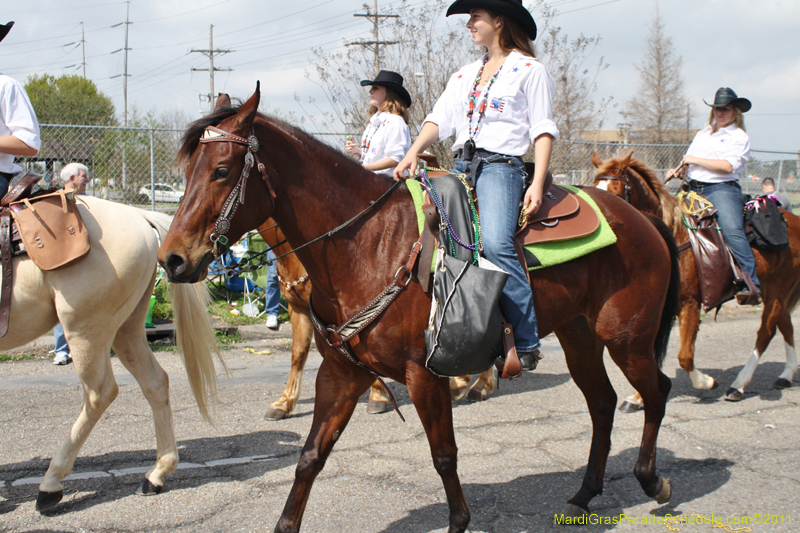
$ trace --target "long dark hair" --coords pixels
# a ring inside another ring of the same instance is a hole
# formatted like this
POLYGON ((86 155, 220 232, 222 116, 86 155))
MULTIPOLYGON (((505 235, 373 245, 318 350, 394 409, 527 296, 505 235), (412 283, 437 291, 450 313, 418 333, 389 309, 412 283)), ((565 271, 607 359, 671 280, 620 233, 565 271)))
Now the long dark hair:
MULTIPOLYGON (((400 96, 395 92, 387 87, 385 87, 387 97, 380 110, 375 106, 370 106, 369 113, 370 117, 379 111, 386 111, 399 116, 404 119, 407 124, 409 120, 409 115, 408 108, 400 96)), ((369 118, 366 123, 369 124, 369 118)))
POLYGON ((502 24, 499 37, 499 44, 503 49, 508 51, 516 49, 523 53, 535 58, 536 56, 533 42, 529 39, 527 34, 515 20, 506 15, 486 10, 494 18, 500 17, 502 24))

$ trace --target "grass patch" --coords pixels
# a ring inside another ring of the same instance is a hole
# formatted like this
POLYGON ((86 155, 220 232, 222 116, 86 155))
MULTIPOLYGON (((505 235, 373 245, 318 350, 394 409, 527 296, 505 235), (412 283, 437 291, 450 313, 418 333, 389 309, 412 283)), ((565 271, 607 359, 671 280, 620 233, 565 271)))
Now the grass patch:
POLYGON ((27 354, 4 354, 0 353, 0 362, 9 361, 15 361, 30 360, 39 358, 39 356, 27 354))
MULTIPOLYGON (((214 331, 219 347, 224 350, 232 349, 234 344, 242 342, 242 338, 238 331, 231 333, 224 331, 215 329, 214 331)), ((153 352, 177 352, 177 347, 175 344, 174 339, 168 337, 148 342, 150 347, 153 352)))

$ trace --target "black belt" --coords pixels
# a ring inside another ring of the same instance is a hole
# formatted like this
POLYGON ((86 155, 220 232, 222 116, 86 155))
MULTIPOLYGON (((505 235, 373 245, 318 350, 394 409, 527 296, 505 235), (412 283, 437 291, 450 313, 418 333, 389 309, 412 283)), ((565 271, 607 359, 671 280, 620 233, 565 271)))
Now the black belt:
POLYGON ((9 173, 3 172, 0 171, 0 177, 3 177, 10 181, 16 174, 9 173))
MULTIPOLYGON (((516 157, 521 160, 521 156, 512 156, 489 151, 481 148, 477 148, 474 153, 472 160, 468 160, 469 166, 467 173, 467 179, 471 182, 473 181, 477 168, 485 157, 500 156, 512 158, 516 157)), ((455 155, 456 159, 463 159, 464 148, 456 150, 455 155)))

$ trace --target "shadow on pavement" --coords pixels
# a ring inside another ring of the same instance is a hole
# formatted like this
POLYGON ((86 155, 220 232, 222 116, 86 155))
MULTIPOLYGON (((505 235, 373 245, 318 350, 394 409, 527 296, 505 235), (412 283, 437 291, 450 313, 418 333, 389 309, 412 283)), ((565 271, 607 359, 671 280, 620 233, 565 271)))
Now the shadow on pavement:
MULTIPOLYGON (((177 441, 181 463, 203 463, 227 459, 258 456, 270 456, 266 459, 242 464, 209 465, 203 468, 179 469, 166 477, 164 491, 189 489, 211 482, 216 483, 245 480, 258 477, 268 472, 296 464, 302 443, 301 437, 298 433, 283 431, 261 431, 247 434, 177 441)), ((46 515, 57 515, 86 509, 95 505, 124 498, 132 495, 145 475, 139 473, 126 475, 64 481, 65 499, 46 515), (76 490, 82 493, 81 497, 69 498, 76 490)), ((35 501, 38 494, 38 484, 11 486, 11 481, 29 477, 42 477, 50 464, 50 458, 38 458, 19 463, 0 465, 0 479, 8 480, 6 485, 0 492, 6 501, 0 501, 0 516, 12 511, 21 504, 35 501)), ((98 455, 77 457, 72 473, 106 471, 136 467, 152 467, 156 457, 156 450, 125 451, 98 455)))

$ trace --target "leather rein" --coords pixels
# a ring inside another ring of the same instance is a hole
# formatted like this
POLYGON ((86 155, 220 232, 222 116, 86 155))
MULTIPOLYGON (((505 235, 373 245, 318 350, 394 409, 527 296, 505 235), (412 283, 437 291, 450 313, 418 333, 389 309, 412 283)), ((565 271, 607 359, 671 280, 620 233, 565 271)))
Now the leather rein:
POLYGON ((624 200, 630 204, 631 200, 631 189, 629 179, 626 177, 620 177, 605 175, 598 179, 604 180, 624 182, 625 186, 624 187, 624 200))
MULTIPOLYGON (((393 279, 383 291, 341 325, 325 325, 314 312, 309 293, 309 309, 312 324, 316 330, 326 341, 328 345, 353 363, 369 372, 381 383, 394 409, 403 421, 405 420, 397 405, 392 393, 379 374, 357 358, 350 343, 359 333, 377 318, 408 285, 413 275, 413 268, 422 249, 422 235, 412 246, 407 261, 397 269, 393 279)), ((269 191, 273 210, 275 205, 276 194, 271 184, 265 167, 258 158, 259 142, 252 129, 247 139, 235 135, 213 126, 207 126, 199 142, 203 144, 214 142, 229 142, 246 146, 245 163, 238 181, 226 199, 210 237, 216 252, 224 251, 228 244, 226 234, 230 228, 231 220, 239 206, 244 204, 247 180, 255 163, 269 191)), ((347 227, 378 205, 401 185, 403 181, 397 181, 387 191, 352 218, 330 231, 284 254, 257 266, 271 265, 279 259, 331 236, 347 227)))

